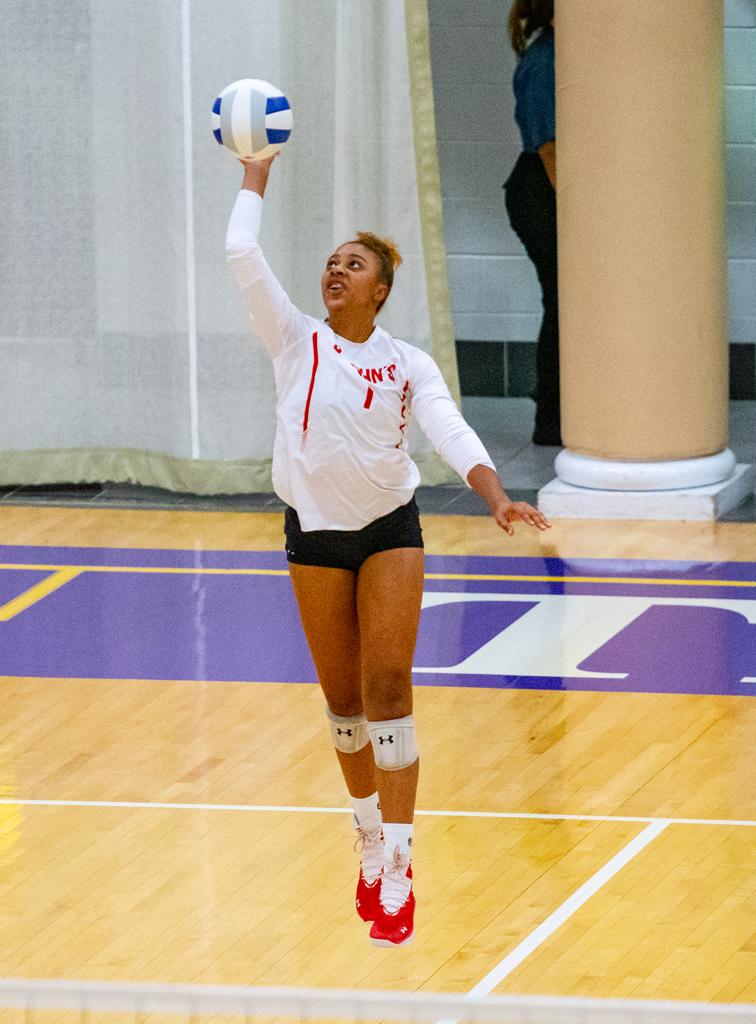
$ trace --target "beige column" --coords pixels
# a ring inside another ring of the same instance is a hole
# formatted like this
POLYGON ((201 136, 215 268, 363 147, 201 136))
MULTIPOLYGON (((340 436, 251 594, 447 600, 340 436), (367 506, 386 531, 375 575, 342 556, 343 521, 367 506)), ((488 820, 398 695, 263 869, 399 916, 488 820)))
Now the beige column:
POLYGON ((562 433, 567 448, 557 459, 556 470, 561 480, 584 487, 616 489, 661 489, 711 484, 731 476, 735 462, 727 447, 727 353, 723 163, 723 13, 719 0, 556 0, 557 157, 562 433))

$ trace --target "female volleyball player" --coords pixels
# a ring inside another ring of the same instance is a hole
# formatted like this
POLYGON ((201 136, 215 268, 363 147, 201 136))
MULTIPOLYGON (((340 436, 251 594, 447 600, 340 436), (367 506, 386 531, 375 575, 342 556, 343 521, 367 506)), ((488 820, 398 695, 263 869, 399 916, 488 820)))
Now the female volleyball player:
POLYGON ((328 315, 325 322, 303 314, 293 305, 266 263, 258 243, 263 198, 272 161, 246 161, 242 187, 231 214, 226 241, 227 256, 257 334, 272 357, 277 391, 277 426, 273 458, 273 487, 287 505, 285 516, 286 552, 302 622, 324 694, 334 747, 352 800, 361 858, 356 903, 361 919, 372 922, 370 940, 379 945, 400 945, 412 940, 414 911, 410 857, 419 762, 412 711, 411 670, 423 591, 423 544, 414 494, 420 475, 406 450, 406 429, 412 415, 446 461, 485 499, 497 524, 510 535, 517 519, 543 531, 549 522, 529 504, 509 501, 483 444, 461 416, 433 360, 421 350, 394 338, 373 322, 388 296, 400 257, 393 244, 366 232, 339 246, 328 258, 320 286, 328 315))

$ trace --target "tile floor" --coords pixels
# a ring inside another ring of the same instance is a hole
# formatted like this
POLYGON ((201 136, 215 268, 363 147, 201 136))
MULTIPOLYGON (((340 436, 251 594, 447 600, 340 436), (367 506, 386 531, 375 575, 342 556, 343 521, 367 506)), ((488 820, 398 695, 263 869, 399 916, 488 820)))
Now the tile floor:
MULTIPOLYGON (((553 462, 559 449, 534 446, 530 441, 534 405, 530 399, 467 397, 463 399, 463 413, 480 435, 491 455, 510 495, 517 500, 535 501, 537 490, 554 477, 553 462)), ((283 508, 275 494, 255 494, 202 496, 120 483, 101 484, 0 487, 0 503, 17 505, 36 504, 67 506, 139 508, 161 509, 172 508, 237 511, 272 510, 283 508)), ((428 513, 484 515, 487 511, 480 498, 461 484, 418 489, 417 498, 421 511, 428 513)), ((738 401, 730 404, 730 444, 739 462, 756 463, 756 402, 738 401)), ((723 518, 729 521, 756 522, 756 496, 752 495, 747 501, 723 518)))

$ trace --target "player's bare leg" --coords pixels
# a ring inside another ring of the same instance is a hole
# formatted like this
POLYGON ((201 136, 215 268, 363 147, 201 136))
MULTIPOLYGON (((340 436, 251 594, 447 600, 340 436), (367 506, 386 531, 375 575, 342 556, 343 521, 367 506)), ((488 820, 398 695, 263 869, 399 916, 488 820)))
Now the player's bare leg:
POLYGON ((420 616, 423 585, 423 551, 418 548, 402 548, 377 553, 365 561, 358 576, 357 603, 361 652, 363 698, 377 769, 377 779, 382 811, 386 858, 381 893, 381 911, 371 931, 371 940, 382 945, 402 944, 412 939, 414 899, 411 888, 411 842, 419 764, 412 714, 412 685, 411 670, 420 616))
MULTIPOLYGON (((356 600, 356 574, 346 570, 290 563, 289 569, 304 631, 328 707, 334 715, 346 718, 358 716, 363 712, 360 665, 360 650, 356 600)), ((375 770, 371 747, 367 745, 356 753, 336 752, 350 794, 359 799, 376 792, 375 770)))
POLYGON ((351 798, 361 858, 361 867, 356 900, 358 913, 365 920, 373 920, 377 909, 383 861, 383 845, 374 756, 368 737, 362 702, 360 645, 356 601, 357 575, 346 570, 290 563, 289 568, 304 630, 327 704, 336 754, 351 798))

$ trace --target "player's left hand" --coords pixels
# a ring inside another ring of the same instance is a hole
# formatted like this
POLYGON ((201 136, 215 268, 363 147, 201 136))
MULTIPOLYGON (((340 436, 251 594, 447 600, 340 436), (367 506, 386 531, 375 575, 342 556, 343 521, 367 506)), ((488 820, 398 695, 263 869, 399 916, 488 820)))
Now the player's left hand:
POLYGON ((543 514, 526 502, 516 502, 506 501, 497 506, 492 514, 497 524, 510 536, 514 534, 514 522, 521 521, 542 531, 551 527, 550 523, 543 514))

